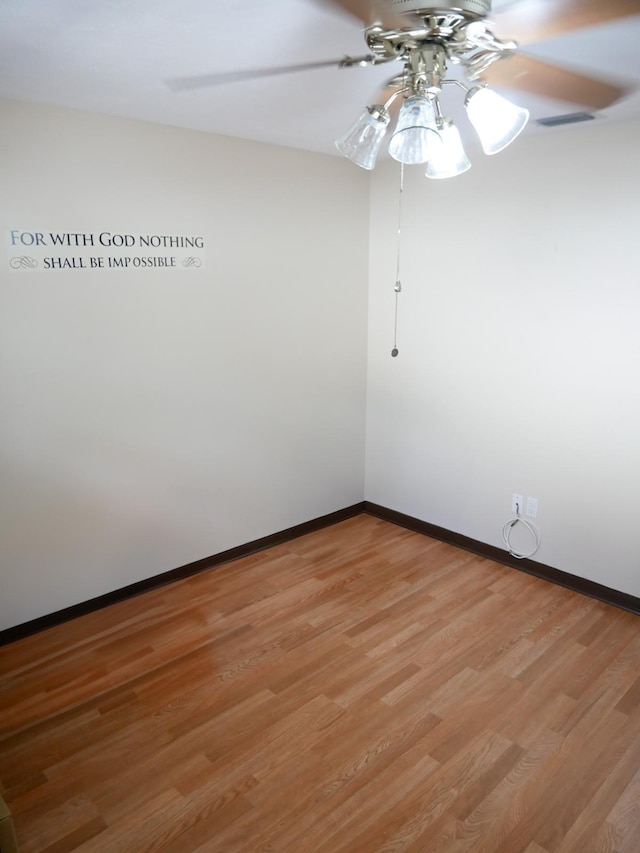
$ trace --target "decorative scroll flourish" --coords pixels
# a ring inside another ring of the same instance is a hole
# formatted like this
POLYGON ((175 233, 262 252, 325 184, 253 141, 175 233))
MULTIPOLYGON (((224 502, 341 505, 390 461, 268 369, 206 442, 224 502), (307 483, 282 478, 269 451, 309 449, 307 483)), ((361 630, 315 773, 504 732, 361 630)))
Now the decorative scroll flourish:
POLYGON ((10 263, 11 268, 15 270, 22 269, 34 269, 38 267, 38 263, 35 259, 28 256, 18 256, 11 258, 10 263))

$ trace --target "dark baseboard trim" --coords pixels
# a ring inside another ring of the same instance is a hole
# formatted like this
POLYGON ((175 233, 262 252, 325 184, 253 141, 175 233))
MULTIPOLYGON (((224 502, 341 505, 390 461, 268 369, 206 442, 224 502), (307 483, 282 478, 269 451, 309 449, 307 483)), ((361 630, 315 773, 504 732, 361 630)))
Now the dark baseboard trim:
POLYGON ((0 647, 46 629, 188 577, 324 528, 364 513, 452 545, 480 556, 532 575, 640 616, 640 598, 622 592, 529 559, 518 560, 502 549, 368 501, 364 501, 303 523, 152 577, 19 625, 0 631, 0 647))
POLYGON ((365 501, 364 512, 381 519, 445 542, 483 557, 537 577, 635 614, 640 614, 640 598, 619 591, 541 563, 528 559, 517 559, 504 550, 393 510, 365 501))
POLYGON ((143 580, 119 589, 16 626, 0 631, 0 646, 16 641, 54 626, 101 609, 118 602, 122 601, 229 562, 289 541, 364 513, 364 501, 359 503, 233 548, 220 553, 143 580))

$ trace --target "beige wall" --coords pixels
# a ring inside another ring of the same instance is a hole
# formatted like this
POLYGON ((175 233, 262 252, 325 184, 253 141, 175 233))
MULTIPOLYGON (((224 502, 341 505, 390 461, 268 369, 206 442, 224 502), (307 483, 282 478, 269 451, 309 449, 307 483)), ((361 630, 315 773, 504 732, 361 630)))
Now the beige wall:
POLYGON ((506 151, 489 159, 475 152, 472 171, 451 181, 425 181, 419 169, 406 171, 399 335, 400 357, 389 358, 392 340, 397 196, 397 171, 390 166, 375 171, 372 183, 368 410, 366 499, 500 547, 500 530, 510 513, 512 492, 538 497, 542 546, 534 559, 636 596, 640 595, 640 558, 637 540, 640 469, 640 283, 638 269, 638 227, 640 212, 640 124, 596 124, 522 138, 506 151))
POLYGON ((640 189, 639 124, 597 125, 524 138, 493 159, 473 151, 474 169, 454 181, 428 182, 417 168, 406 170, 398 359, 391 359, 398 171, 385 162, 370 177, 344 160, 129 121, 4 101, 0 120, 2 228, 204 234, 207 264, 202 270, 13 272, 1 261, 2 502, 0 628, 9 627, 365 499, 498 546, 514 490, 538 498, 542 545, 535 559, 634 595, 640 595, 635 502, 640 473, 640 298, 636 256, 640 189), (370 260, 368 378, 366 382, 367 252, 370 260), (367 394, 366 480, 364 484, 365 389, 367 394))
POLYGON ((206 267, 200 270, 71 270, 35 272, 9 270, 6 252, 1 261, 2 511, 0 521, 0 628, 9 627, 358 502, 363 496, 368 216, 368 182, 365 174, 339 159, 141 123, 3 101, 0 130, 3 241, 8 229, 205 235, 206 267))

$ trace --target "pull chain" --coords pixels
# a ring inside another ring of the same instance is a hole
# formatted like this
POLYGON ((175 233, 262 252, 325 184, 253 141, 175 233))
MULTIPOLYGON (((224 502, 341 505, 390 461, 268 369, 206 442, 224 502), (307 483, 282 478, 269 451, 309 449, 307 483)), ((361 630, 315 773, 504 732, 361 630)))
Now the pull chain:
POLYGON ((402 287, 400 277, 401 255, 401 236, 402 214, 402 199, 404 184, 404 163, 400 164, 400 183, 399 188, 398 211, 397 242, 396 281, 394 286, 395 298, 394 337, 393 347, 391 351, 391 356, 395 358, 399 353, 397 346, 398 308, 399 295, 402 291, 402 287))

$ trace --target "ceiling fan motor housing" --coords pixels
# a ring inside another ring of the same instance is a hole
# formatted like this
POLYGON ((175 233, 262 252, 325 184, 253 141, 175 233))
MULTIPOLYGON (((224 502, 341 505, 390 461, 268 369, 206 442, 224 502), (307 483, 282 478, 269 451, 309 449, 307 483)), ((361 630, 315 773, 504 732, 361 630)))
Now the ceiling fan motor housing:
POLYGON ((469 18, 485 18, 491 13, 491 0, 436 0, 431 7, 423 0, 387 0, 388 5, 396 12, 405 13, 411 13, 424 16, 459 13, 469 18))

